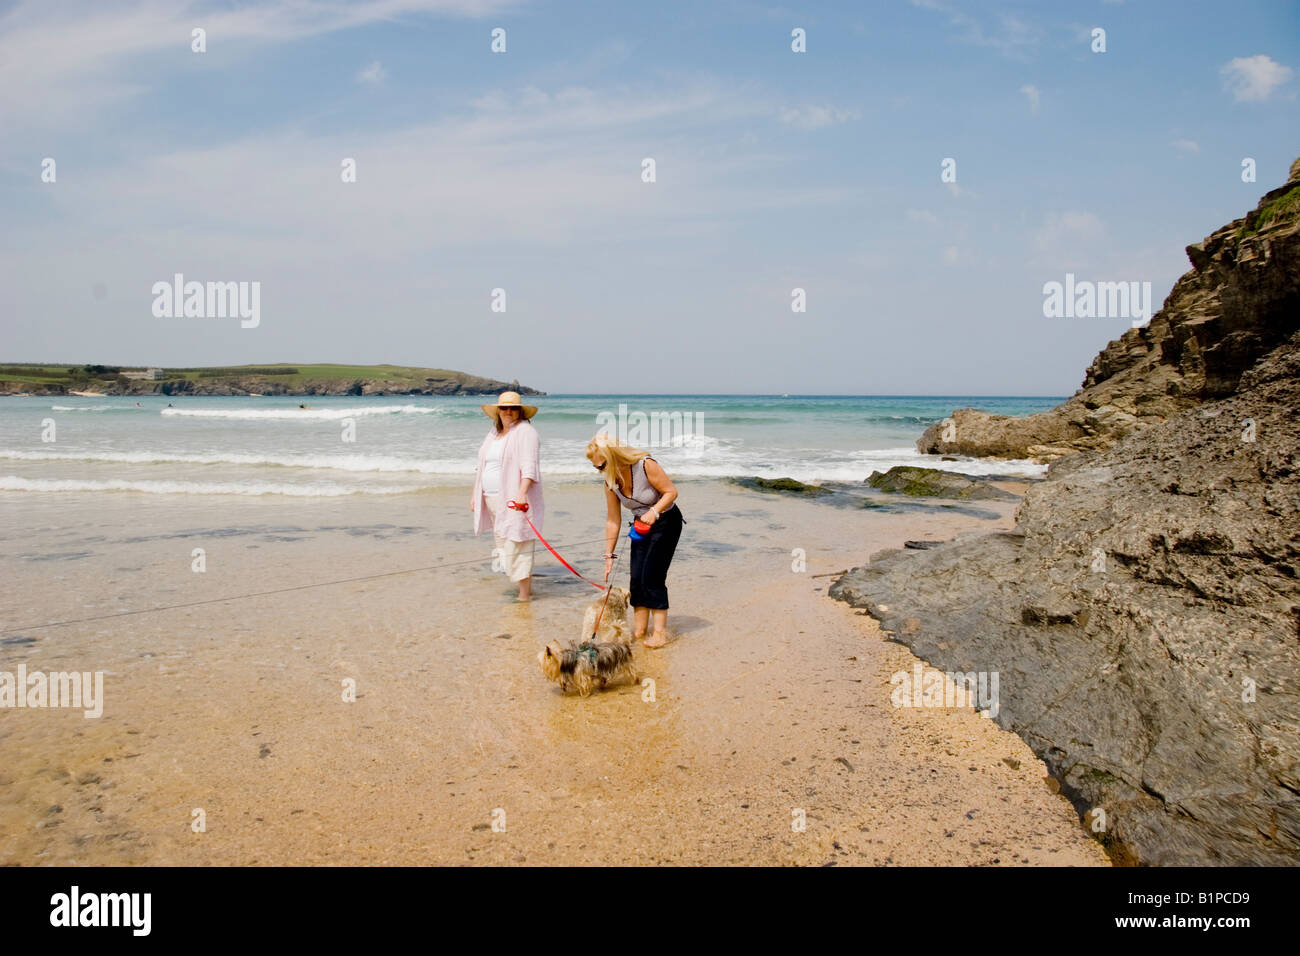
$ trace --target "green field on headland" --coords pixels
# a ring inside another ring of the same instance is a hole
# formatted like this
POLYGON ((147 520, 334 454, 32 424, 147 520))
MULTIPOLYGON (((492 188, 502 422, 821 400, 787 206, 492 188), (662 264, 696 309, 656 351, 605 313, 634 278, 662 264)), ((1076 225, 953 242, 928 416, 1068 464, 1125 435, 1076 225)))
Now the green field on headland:
POLYGON ((525 394, 544 394, 515 382, 504 382, 453 370, 390 365, 282 364, 206 367, 156 368, 125 366, 0 363, 0 394, 67 394, 75 392, 134 395, 151 394, 256 395, 495 394, 510 387, 525 394))

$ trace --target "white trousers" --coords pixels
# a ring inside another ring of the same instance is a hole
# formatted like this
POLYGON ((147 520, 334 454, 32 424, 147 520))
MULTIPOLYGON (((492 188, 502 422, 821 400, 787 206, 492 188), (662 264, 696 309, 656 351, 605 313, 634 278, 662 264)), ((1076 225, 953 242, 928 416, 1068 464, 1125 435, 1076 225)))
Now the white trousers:
POLYGON ((496 519, 505 505, 500 495, 490 495, 484 494, 484 504, 494 516, 494 537, 493 568, 507 574, 511 582, 517 583, 531 577, 533 568, 536 539, 521 542, 509 540, 495 533, 497 525, 496 519))

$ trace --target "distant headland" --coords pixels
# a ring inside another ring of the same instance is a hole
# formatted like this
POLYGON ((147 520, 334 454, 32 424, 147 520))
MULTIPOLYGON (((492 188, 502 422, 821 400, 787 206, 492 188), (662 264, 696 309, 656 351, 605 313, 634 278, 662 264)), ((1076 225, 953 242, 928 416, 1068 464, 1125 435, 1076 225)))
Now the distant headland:
POLYGON ((493 395, 508 389, 527 395, 547 394, 515 382, 504 382, 452 370, 386 365, 295 365, 283 364, 177 368, 13 363, 0 365, 0 396, 29 395, 277 395, 294 396, 323 395, 493 395))

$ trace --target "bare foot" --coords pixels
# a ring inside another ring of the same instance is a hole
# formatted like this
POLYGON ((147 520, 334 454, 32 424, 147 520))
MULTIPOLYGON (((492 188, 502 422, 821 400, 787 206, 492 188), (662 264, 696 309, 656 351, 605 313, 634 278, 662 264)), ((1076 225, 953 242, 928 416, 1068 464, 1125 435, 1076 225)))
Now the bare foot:
POLYGON ((653 635, 644 641, 644 646, 651 649, 664 647, 668 642, 666 635, 663 631, 655 631, 653 635))
POLYGON ((632 643, 634 644, 638 642, 644 642, 646 636, 644 631, 640 632, 635 632, 632 639, 632 643))

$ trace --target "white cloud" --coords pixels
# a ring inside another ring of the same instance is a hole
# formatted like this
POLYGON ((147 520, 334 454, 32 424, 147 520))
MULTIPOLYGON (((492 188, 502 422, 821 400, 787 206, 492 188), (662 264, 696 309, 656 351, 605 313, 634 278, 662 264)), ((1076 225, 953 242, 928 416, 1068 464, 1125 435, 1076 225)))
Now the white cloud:
POLYGON ((1049 216, 1048 222, 1064 232, 1071 233, 1091 238, 1100 237, 1104 231, 1100 219, 1093 213, 1086 211, 1067 211, 1056 215, 1049 216))
POLYGON ((939 0, 910 0, 913 6, 944 14, 948 19, 949 25, 960 30, 960 40, 974 45, 992 49, 1001 55, 1014 59, 1025 59, 1040 45, 1041 33, 1037 27, 1010 14, 1000 13, 998 26, 990 29, 976 18, 939 0))
POLYGON ((855 110, 843 109, 833 106, 809 106, 807 107, 783 108, 780 112, 780 118, 783 123, 805 129, 815 129, 847 122, 860 118, 860 113, 855 110))
MULTIPOLYGON (((635 315, 668 288, 660 278, 694 250, 725 252, 739 222, 762 211, 780 223, 782 206, 805 216, 812 207, 843 209, 862 197, 863 185, 826 182, 773 190, 773 175, 788 183, 789 156, 756 148, 734 150, 734 130, 772 118, 771 102, 707 77, 665 87, 661 81, 607 91, 546 85, 496 94, 492 109, 445 111, 420 126, 357 131, 291 128, 199 143, 146 139, 49 187, 30 186, 49 205, 22 222, 23 248, 0 258, 0 303, 8 314, 81 316, 88 301, 97 310, 94 324, 73 317, 60 329, 83 328, 82 347, 97 354, 143 353, 160 331, 149 312, 149 289, 177 271, 200 278, 250 279, 263 283, 264 325, 255 333, 197 324, 161 328, 162 357, 192 354, 244 361, 252 354, 288 354, 296 348, 427 356, 412 363, 470 368, 509 379, 528 366, 498 351, 475 316, 486 315, 489 289, 508 288, 511 320, 586 314, 592 303, 625 301, 635 315), (647 153, 659 159, 657 184, 642 183, 640 161, 647 153), (340 160, 356 157, 357 182, 342 183, 340 160), (91 297, 96 281, 110 289, 104 304, 91 297)), ((584 349, 586 330, 570 324, 544 361, 559 368, 584 349)), ((46 355, 40 339, 35 331, 25 348, 46 355)))
POLYGON ((770 113, 769 105, 737 96, 718 84, 702 80, 688 87, 598 92, 578 87, 494 94, 490 106, 423 125, 368 134, 363 147, 349 130, 311 136, 298 130, 254 135, 214 146, 156 154, 157 143, 47 191, 60 213, 29 224, 32 260, 15 275, 39 262, 100 261, 108 244, 122 270, 159 269, 192 256, 220 261, 239 259, 246 273, 295 281, 305 261, 339 275, 361 258, 398 264, 427 259, 431 249, 453 257, 512 243, 533 243, 550 250, 618 241, 635 219, 639 235, 669 241, 719 232, 735 212, 778 207, 843 206, 857 191, 829 185, 773 192, 762 176, 784 160, 761 151, 719 151, 709 132, 770 113), (649 187, 639 178, 647 141, 654 142, 660 183, 649 187), (79 225, 73 253, 61 216, 75 212, 79 225), (340 181, 343 158, 356 159, 357 183, 340 181), (178 209, 203 211, 178 221, 178 209))
POLYGON ((938 224, 938 217, 930 211, 908 208, 905 213, 906 217, 911 221, 924 223, 930 225, 938 224))
POLYGON ((1194 141, 1186 139, 1179 139, 1172 142, 1172 146, 1181 151, 1194 154, 1200 152, 1200 147, 1198 143, 1194 141))
POLYGON ((1292 74, 1291 68, 1278 63, 1268 56, 1262 55, 1235 58, 1219 69, 1225 88, 1232 92, 1236 101, 1265 101, 1275 89, 1288 81, 1292 74))
POLYGON ((1057 262, 1065 259, 1076 263, 1081 267, 1085 262, 1084 253, 1102 241, 1105 236, 1105 229, 1098 216, 1088 211, 1069 210, 1059 213, 1051 213, 1046 216, 1043 225, 1033 234, 1033 244, 1043 261, 1057 262))
POLYGON ((0 16, 0 127, 11 133, 21 126, 58 127, 101 112, 107 106, 147 90, 151 66, 174 54, 217 57, 266 41, 289 41, 419 15, 477 18, 519 6, 528 0, 355 0, 346 4, 329 0, 272 0, 254 5, 231 6, 209 0, 141 0, 109 4, 88 0, 54 4, 43 0, 21 0, 0 16), (207 32, 207 54, 190 53, 191 31, 200 26, 207 32))
POLYGON ((1034 84, 1026 84, 1020 88, 1019 92, 1025 94, 1028 102, 1031 113, 1038 114, 1040 103, 1040 91, 1034 84))
POLYGON ((381 85, 388 76, 380 61, 376 60, 368 65, 358 72, 356 78, 358 82, 369 85, 381 85))

